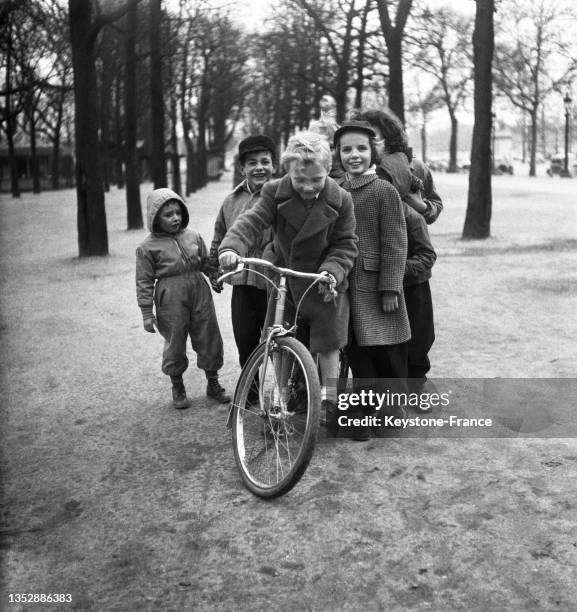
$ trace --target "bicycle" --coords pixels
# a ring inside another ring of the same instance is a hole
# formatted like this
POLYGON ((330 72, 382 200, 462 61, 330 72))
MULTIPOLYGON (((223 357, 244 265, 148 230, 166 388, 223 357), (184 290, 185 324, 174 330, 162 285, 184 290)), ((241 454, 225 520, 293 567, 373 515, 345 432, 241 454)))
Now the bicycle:
MULTIPOLYGON (((269 499, 283 495, 292 489, 302 477, 313 455, 320 425, 321 389, 316 363, 306 346, 296 338, 298 313, 304 298, 314 286, 321 282, 329 282, 327 275, 300 272, 276 266, 265 260, 254 258, 239 258, 238 268, 219 277, 219 282, 244 270, 246 265, 264 267, 279 276, 278 285, 264 274, 251 268, 247 269, 263 278, 278 292, 273 324, 266 330, 266 337, 252 353, 239 376, 229 414, 235 460, 244 484, 254 495, 269 499), (288 278, 306 279, 312 281, 297 304, 293 323, 286 326, 284 321, 288 278)), ((330 284, 331 295, 336 296, 336 289, 330 284)))

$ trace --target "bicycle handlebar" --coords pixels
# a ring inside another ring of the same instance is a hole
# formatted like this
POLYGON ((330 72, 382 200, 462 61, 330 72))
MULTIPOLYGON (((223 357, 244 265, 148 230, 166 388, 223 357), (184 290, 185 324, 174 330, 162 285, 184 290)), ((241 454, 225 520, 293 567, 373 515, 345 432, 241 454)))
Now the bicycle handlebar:
POLYGON ((266 260, 258 258, 247 258, 239 257, 238 263, 236 269, 226 273, 218 278, 218 282, 222 282, 226 278, 245 270, 244 265, 255 265, 267 268, 283 276, 296 278, 307 279, 322 282, 330 283, 330 280, 325 275, 317 273, 311 273, 301 272, 286 268, 279 267, 266 260))

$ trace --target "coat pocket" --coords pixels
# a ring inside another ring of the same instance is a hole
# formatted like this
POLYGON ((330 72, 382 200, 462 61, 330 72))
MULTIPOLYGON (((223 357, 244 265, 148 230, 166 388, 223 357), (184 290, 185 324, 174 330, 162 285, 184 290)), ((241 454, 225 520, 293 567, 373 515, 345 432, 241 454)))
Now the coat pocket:
POLYGON ((358 291, 377 292, 378 288, 380 271, 380 258, 363 255, 362 254, 360 264, 358 267, 357 284, 358 291))

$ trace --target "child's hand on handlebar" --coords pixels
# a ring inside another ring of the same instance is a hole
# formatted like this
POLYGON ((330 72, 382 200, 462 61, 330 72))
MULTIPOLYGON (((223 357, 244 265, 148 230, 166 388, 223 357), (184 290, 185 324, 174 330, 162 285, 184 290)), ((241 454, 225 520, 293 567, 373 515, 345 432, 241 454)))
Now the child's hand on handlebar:
POLYGON ((326 271, 322 271, 320 274, 326 278, 326 280, 321 281, 318 286, 318 291, 323 297, 323 301, 326 303, 335 300, 337 295, 336 284, 337 286, 337 281, 333 275, 326 271))
POLYGON ((235 268, 239 260, 239 256, 236 252, 232 251, 225 251, 219 255, 219 264, 221 268, 225 270, 229 270, 235 268))

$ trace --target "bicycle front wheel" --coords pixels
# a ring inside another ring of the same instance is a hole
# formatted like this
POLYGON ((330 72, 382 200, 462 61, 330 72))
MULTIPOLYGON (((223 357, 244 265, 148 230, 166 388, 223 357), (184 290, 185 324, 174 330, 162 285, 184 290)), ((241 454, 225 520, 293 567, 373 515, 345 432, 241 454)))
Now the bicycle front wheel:
POLYGON ((271 340, 267 359, 265 342, 257 347, 242 371, 234 396, 232 418, 234 456, 244 484, 254 494, 263 498, 273 498, 288 492, 299 481, 306 469, 313 454, 319 429, 321 396, 320 385, 314 361, 310 353, 302 343, 294 338, 284 336, 271 340))

